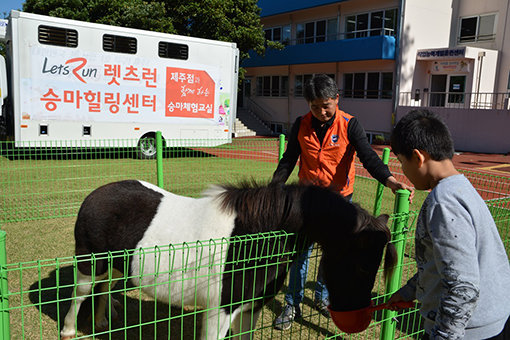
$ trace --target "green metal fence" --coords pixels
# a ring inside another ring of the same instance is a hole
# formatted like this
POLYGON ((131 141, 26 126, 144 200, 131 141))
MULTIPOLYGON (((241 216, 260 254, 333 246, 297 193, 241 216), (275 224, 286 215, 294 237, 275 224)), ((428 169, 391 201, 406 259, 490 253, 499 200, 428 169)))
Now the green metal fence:
MULTIPOLYGON (((180 140, 164 140, 165 148, 159 148, 158 157, 152 160, 139 159, 136 149, 124 147, 118 142, 103 141, 105 148, 40 148, 33 145, 19 145, 14 149, 10 143, 0 144, 0 223, 3 229, 0 233, 0 331, 4 338, 19 339, 39 339, 58 338, 63 319, 71 303, 76 266, 80 259, 73 256, 73 223, 79 207, 85 196, 100 185, 122 179, 135 178, 157 184, 174 193, 196 197, 211 183, 234 182, 251 177, 259 181, 269 181, 283 150, 284 140, 271 138, 241 138, 220 146, 215 140, 210 147, 183 147, 180 140)), ((130 285, 128 278, 105 278, 107 284, 119 281, 108 299, 117 298, 123 307, 117 320, 109 319, 109 329, 97 330, 87 316, 94 313, 95 302, 101 292, 93 290, 78 318, 80 332, 78 338, 94 337, 100 339, 194 339, 200 330, 200 320, 205 309, 194 305, 176 308, 149 298, 140 288, 130 285)), ((303 308, 303 317, 288 331, 273 330, 272 322, 284 306, 283 293, 277 294, 272 302, 265 307, 254 329, 253 339, 300 339, 331 338, 371 339, 416 338, 421 331, 421 320, 415 308, 398 313, 387 311, 375 313, 373 322, 365 332, 353 335, 340 334, 330 319, 323 316, 313 308, 313 290, 318 268, 319 248, 312 252, 303 308)), ((354 200, 370 211, 392 214, 390 220, 393 230, 393 241, 399 250, 399 264, 392 280, 386 284, 379 272, 373 291, 374 301, 380 304, 415 273, 414 252, 414 231, 417 212, 426 194, 417 192, 412 206, 408 206, 404 192, 395 200, 393 194, 386 188, 380 187, 358 163, 354 200)), ((487 201, 507 248, 510 249, 509 179, 466 172, 467 176, 487 201)), ((280 244, 289 237, 284 233, 214 240, 216 247, 239 242, 253 242, 253 260, 283 255, 275 247, 272 253, 261 256, 262 252, 258 247, 265 242, 280 244)), ((144 249, 144 253, 166 252, 186 258, 186 253, 208 250, 210 240, 160 248, 144 249)), ((397 178, 404 179, 397 161, 389 158, 390 169, 397 178)), ((124 252, 116 254, 94 254, 111 259, 126 257, 124 252)), ((182 264, 173 270, 199 270, 190 264, 182 264)), ((183 279, 169 280, 170 285, 178 285, 183 279)), ((281 261, 277 265, 288 266, 289 262, 281 261)), ((289 181, 298 180, 295 172, 289 181)))

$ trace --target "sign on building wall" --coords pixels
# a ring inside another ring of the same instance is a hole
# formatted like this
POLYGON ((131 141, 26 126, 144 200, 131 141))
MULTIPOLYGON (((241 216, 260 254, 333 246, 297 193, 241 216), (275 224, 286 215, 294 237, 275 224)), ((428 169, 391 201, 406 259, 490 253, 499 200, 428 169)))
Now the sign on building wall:
POLYGON ((417 60, 426 60, 449 59, 461 59, 465 57, 466 49, 465 47, 460 47, 456 48, 452 48, 430 49, 417 50, 417 60))
POLYGON ((432 72, 437 73, 466 73, 470 72, 470 65, 467 61, 463 60, 457 61, 459 60, 455 61, 437 61, 433 62, 432 67, 432 72))

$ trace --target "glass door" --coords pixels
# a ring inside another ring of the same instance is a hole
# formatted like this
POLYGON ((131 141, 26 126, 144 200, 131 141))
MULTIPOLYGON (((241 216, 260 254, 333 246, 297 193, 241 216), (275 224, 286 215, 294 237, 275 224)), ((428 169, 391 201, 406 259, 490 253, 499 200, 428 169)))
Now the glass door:
POLYGON ((448 76, 445 74, 441 75, 431 75, 430 99, 429 106, 441 107, 445 107, 446 92, 448 76))
POLYGON ((466 75, 451 75, 449 77, 448 98, 448 102, 449 106, 459 106, 455 104, 464 104, 465 93, 466 75))

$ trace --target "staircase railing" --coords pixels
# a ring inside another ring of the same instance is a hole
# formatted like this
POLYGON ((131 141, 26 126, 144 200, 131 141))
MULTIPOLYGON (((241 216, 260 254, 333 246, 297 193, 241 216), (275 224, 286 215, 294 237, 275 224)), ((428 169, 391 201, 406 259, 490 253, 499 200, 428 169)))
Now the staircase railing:
POLYGON ((246 98, 247 107, 248 111, 260 121, 270 130, 273 115, 264 108, 259 104, 252 99, 250 98, 246 98))

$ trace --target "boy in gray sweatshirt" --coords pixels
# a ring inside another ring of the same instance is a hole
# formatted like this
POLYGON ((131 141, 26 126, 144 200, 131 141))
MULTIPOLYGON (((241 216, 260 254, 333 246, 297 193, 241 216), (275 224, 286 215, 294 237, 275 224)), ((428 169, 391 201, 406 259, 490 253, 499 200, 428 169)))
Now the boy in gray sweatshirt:
POLYGON ((485 203, 467 179, 455 169, 452 160, 454 151, 453 144, 448 128, 439 116, 427 110, 415 110, 410 112, 399 121, 391 135, 391 148, 401 163, 404 173, 418 190, 431 190, 422 207, 417 222, 415 240, 415 253, 418 272, 397 292, 390 298, 389 302, 418 300, 421 304, 420 313, 424 319, 425 339, 510 339, 510 269, 508 257, 494 221, 485 203))

